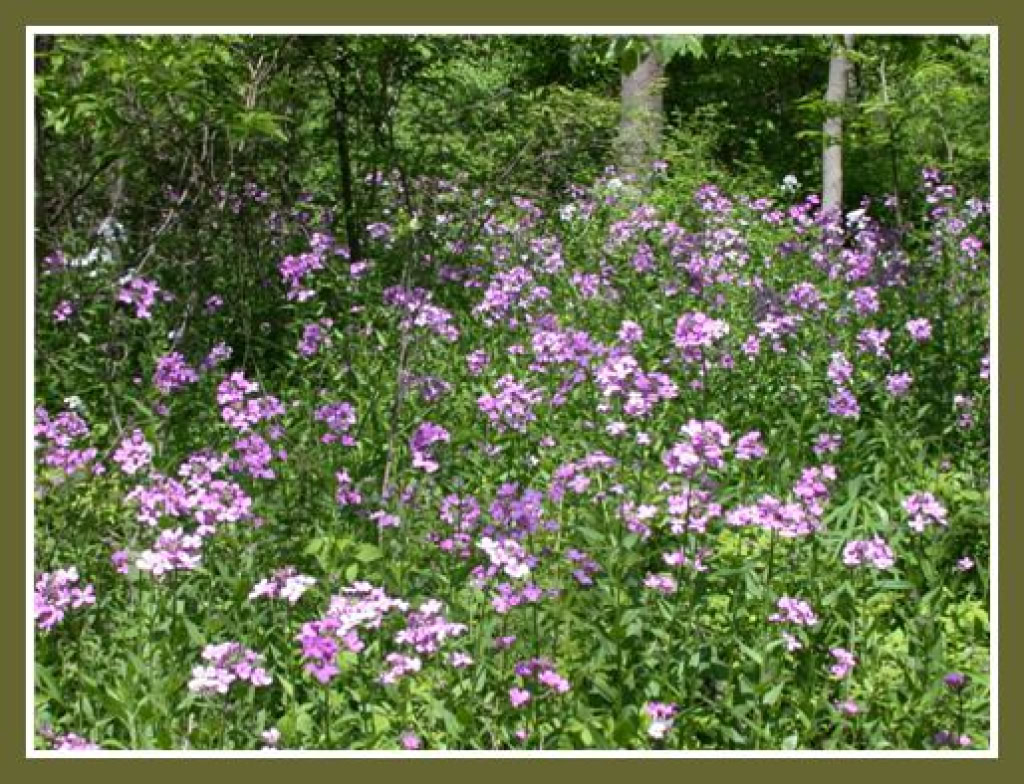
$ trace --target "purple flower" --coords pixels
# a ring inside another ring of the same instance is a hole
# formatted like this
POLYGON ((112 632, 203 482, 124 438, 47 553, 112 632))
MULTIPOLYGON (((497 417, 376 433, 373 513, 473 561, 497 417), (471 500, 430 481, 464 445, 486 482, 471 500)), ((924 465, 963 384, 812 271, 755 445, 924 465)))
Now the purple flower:
POLYGON ((889 394, 895 398, 900 398, 906 395, 912 383, 913 379, 909 373, 904 372, 899 374, 893 374, 886 377, 886 388, 889 394))
POLYGON ((88 447, 83 449, 73 448, 75 442, 90 435, 90 429, 84 419, 73 411, 62 412, 52 419, 44 407, 36 407, 34 433, 37 446, 44 446, 43 463, 49 467, 58 469, 68 476, 88 468, 97 455, 96 447, 88 447))
POLYGON ((271 727, 261 733, 261 738, 264 744, 263 750, 273 750, 277 748, 281 738, 281 732, 275 727, 271 727))
POLYGON ((47 743, 50 749, 56 751, 96 751, 101 750, 101 747, 88 739, 71 732, 64 734, 56 734, 50 727, 44 727, 40 729, 40 735, 47 743))
POLYGON ((400 743, 404 750, 419 750, 422 746, 422 742, 417 734, 409 730, 407 730, 400 735, 400 743))
POLYGON ((664 595, 670 595, 675 594, 678 588, 676 580, 672 575, 663 573, 660 574, 648 573, 643 583, 645 587, 663 594, 664 595))
POLYGON ((852 392, 847 387, 839 387, 834 394, 828 401, 828 410, 830 414, 841 417, 848 418, 859 418, 860 410, 859 402, 852 392))
POLYGON ((385 658, 388 667, 377 680, 383 685, 391 685, 408 676, 421 670, 422 662, 419 657, 405 655, 397 653, 389 653, 385 658))
POLYGON ((255 687, 268 686, 273 680, 262 666, 263 656, 235 642, 229 642, 213 645, 207 645, 202 652, 202 658, 210 664, 193 667, 193 676, 188 685, 189 690, 198 694, 226 694, 235 681, 246 681, 255 687))
POLYGON ((968 258, 973 259, 983 250, 983 243, 977 238, 972 235, 963 239, 960 244, 960 248, 968 258))
POLYGON ((843 551, 843 563, 848 566, 853 567, 859 566, 865 563, 869 563, 877 569, 882 570, 891 568, 895 562, 895 557, 893 552, 886 542, 878 535, 869 540, 855 540, 846 544, 843 551))
POLYGON ((77 587, 79 575, 76 567, 72 566, 66 569, 60 569, 52 573, 44 573, 37 576, 35 584, 34 601, 34 618, 39 630, 48 631, 61 622, 68 611, 95 604, 96 599, 93 586, 88 584, 82 588, 77 587))
POLYGON ((834 705, 837 711, 846 716, 854 716, 860 713, 860 708, 858 704, 850 698, 842 701, 836 701, 834 705))
POLYGON ((975 564, 974 560, 968 556, 964 556, 957 561, 954 569, 959 572, 967 572, 974 568, 975 564))
POLYGON ((516 687, 514 687, 509 690, 509 696, 510 702, 513 708, 520 708, 531 700, 531 694, 528 690, 516 687))
POLYGON ((157 361, 153 377, 153 384, 162 394, 166 395, 176 390, 198 381, 199 377, 196 371, 186 362, 184 357, 179 352, 172 352, 161 357, 157 361))
POLYGON ((618 337, 621 342, 628 345, 637 343, 643 340, 644 333, 642 327, 636 322, 629 320, 624 320, 621 324, 618 333, 618 337))
POLYGON ((922 342, 930 338, 932 334, 932 327, 930 322, 924 318, 917 318, 907 322, 905 326, 912 339, 918 342, 922 342))
POLYGON ((167 572, 179 570, 192 570, 197 569, 201 560, 202 540, 199 535, 186 535, 181 528, 163 530, 159 535, 153 549, 142 551, 135 564, 141 571, 150 572, 155 577, 160 577, 167 572))
POLYGON ((812 447, 814 453, 820 457, 826 454, 837 452, 841 446, 842 438, 839 434, 822 433, 818 437, 812 447))
POLYGON ((818 618, 808 602, 794 597, 784 596, 777 601, 778 612, 769 616, 769 621, 776 623, 792 623, 799 626, 811 626, 818 623, 818 618))
POLYGON ((943 681, 948 688, 952 691, 957 692, 963 689, 967 683, 967 676, 961 672, 953 671, 944 676, 943 681))
POLYGON ((146 440, 141 430, 135 429, 130 436, 121 441, 113 456, 114 462, 118 464, 123 472, 128 475, 133 475, 141 469, 150 464, 153 454, 153 447, 146 440))
POLYGON ((648 734, 652 739, 661 740, 673 728, 674 722, 678 709, 675 703, 652 702, 644 704, 644 711, 649 719, 648 734))
POLYGON ((712 420, 705 421, 691 420, 680 431, 688 438, 672 446, 662 457, 662 461, 669 473, 693 477, 700 468, 720 469, 724 467, 724 448, 731 443, 731 436, 719 423, 712 420))
POLYGON ((466 362, 470 375, 475 376, 480 375, 489 363, 490 360, 488 354, 482 350, 476 350, 466 356, 466 362))
POLYGON ((751 460, 763 458, 767 453, 767 449, 761 442, 761 433, 758 431, 751 431, 738 439, 735 448, 735 457, 739 460, 751 460))
POLYGON ((507 429, 525 432, 528 423, 537 420, 532 408, 542 400, 540 390, 529 388, 510 375, 506 375, 497 381, 497 395, 484 395, 478 398, 478 407, 501 432, 507 429))
POLYGON ((433 446, 438 443, 449 443, 450 435, 448 431, 439 425, 429 422, 423 422, 417 429, 410 440, 410 448, 413 458, 413 467, 420 469, 428 473, 435 473, 440 466, 433 454, 433 446))
POLYGON ((686 362, 699 362, 703 357, 703 349, 710 347, 729 333, 729 326, 727 322, 711 318, 701 312, 691 312, 683 315, 677 321, 674 340, 676 347, 680 349, 686 362))
POLYGON ((314 417, 316 421, 324 422, 330 432, 321 437, 322 443, 332 443, 339 440, 344 446, 354 446, 356 441, 350 434, 350 430, 356 423, 357 419, 356 410, 353 405, 347 402, 324 404, 315 410, 314 417))
POLYGON ((879 298, 877 289, 869 286, 854 289, 849 295, 858 314, 864 316, 877 313, 880 308, 879 298))
POLYGON ((68 321, 74 313, 74 303, 69 300, 61 300, 54 309, 52 316, 54 323, 62 323, 68 321))
POLYGON ((316 580, 309 576, 298 573, 294 567, 289 566, 278 570, 269 578, 262 579, 249 593, 248 598, 252 600, 264 597, 271 598, 280 597, 286 599, 293 605, 300 599, 302 595, 316 584, 316 580))
POLYGON ((830 649, 831 656, 835 659, 835 663, 830 667, 830 671, 833 676, 839 679, 845 678, 853 669, 856 665, 857 661, 853 654, 846 649, 837 647, 830 649))
POLYGON ((827 374, 829 379, 836 385, 840 387, 848 383, 852 379, 853 367, 844 354, 836 352, 832 355, 827 374))
POLYGON ((331 346, 331 339, 328 331, 333 325, 333 319, 323 318, 318 321, 305 325, 302 336, 297 347, 299 354, 304 357, 313 357, 322 346, 331 346))
POLYGON ((868 328, 861 331, 857 337, 857 344, 859 353, 863 353, 872 354, 880 358, 888 358, 887 343, 891 334, 889 329, 880 329, 868 328))
POLYGON ((901 503, 904 509, 911 517, 909 524, 911 529, 922 534, 927 526, 934 525, 948 526, 947 511, 931 493, 923 492, 913 493, 901 503))
POLYGON ((135 307, 135 317, 146 320, 152 317, 151 309, 161 291, 160 287, 153 281, 130 274, 120 280, 121 288, 118 293, 118 301, 135 307))

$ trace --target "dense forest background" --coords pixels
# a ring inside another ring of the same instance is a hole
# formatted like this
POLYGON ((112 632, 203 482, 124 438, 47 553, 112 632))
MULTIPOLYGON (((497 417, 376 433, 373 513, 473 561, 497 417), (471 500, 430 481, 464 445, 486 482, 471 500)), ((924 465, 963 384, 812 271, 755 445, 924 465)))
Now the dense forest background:
MULTIPOLYGON (((621 161, 623 83, 650 58, 657 61, 657 108, 662 117, 654 156, 666 161, 681 187, 711 181, 733 190, 764 191, 793 174, 806 190, 820 190, 824 119, 837 108, 824 100, 836 36, 672 36, 655 39, 572 36, 111 36, 37 37, 37 107, 38 257, 73 242, 86 243, 104 217, 113 217, 124 226, 129 250, 191 235, 197 247, 207 247, 212 226, 203 213, 233 183, 258 183, 282 203, 290 203, 302 192, 335 193, 355 250, 365 243, 365 222, 381 202, 382 174, 399 172, 411 184, 422 176, 463 180, 496 196, 552 197, 621 161), (168 191, 183 196, 183 208, 164 226, 168 191)), ((858 36, 846 54, 850 69, 844 115, 845 204, 853 209, 865 193, 910 196, 922 168, 937 165, 968 192, 986 194, 988 176, 989 50, 986 36, 888 36, 858 36)), ((410 197, 430 201, 429 193, 410 187, 410 197)))

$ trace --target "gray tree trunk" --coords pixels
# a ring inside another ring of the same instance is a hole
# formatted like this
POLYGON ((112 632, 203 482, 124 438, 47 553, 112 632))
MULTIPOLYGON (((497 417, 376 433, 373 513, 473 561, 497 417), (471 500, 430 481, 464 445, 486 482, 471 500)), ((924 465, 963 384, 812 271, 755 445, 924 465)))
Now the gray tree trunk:
POLYGON ((824 123, 823 177, 822 200, 823 211, 841 211, 843 206, 843 176, 842 143, 843 127, 842 110, 847 98, 851 67, 845 52, 853 47, 854 38, 853 34, 846 34, 842 44, 835 43, 830 61, 828 84, 825 97, 830 113, 824 123))
POLYGON ((619 132, 619 157, 622 170, 626 172, 637 173, 650 167, 660 147, 662 127, 664 123, 663 108, 664 68, 653 52, 648 52, 631 73, 623 75, 621 83, 621 116, 619 132))

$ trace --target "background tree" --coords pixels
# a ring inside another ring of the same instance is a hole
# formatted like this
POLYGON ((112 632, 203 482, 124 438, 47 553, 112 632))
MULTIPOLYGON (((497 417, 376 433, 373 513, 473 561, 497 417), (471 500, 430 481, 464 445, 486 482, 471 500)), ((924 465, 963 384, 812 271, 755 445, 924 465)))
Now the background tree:
POLYGON ((822 165, 822 206, 827 212, 841 211, 843 206, 843 115, 846 105, 851 69, 847 51, 853 48, 853 34, 847 34, 842 37, 841 43, 837 40, 833 46, 833 51, 829 63, 828 85, 825 96, 829 114, 824 121, 824 141, 822 165))

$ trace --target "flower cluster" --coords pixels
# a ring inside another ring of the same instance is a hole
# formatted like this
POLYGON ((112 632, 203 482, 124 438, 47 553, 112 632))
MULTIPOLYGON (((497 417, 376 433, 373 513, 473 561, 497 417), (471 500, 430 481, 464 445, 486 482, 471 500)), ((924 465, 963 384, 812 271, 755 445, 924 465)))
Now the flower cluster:
POLYGON ((385 660, 387 667, 383 673, 379 676, 378 680, 383 686, 392 685, 408 675, 421 671, 422 661, 419 657, 406 655, 399 653, 393 652, 386 655, 385 660))
POLYGON ((886 390, 892 397, 897 398, 905 397, 913 381, 913 377, 908 373, 905 372, 897 374, 891 374, 886 377, 886 390))
POLYGON ((506 375, 498 380, 496 395, 484 395, 478 398, 478 407, 497 428, 499 432, 509 429, 525 433, 527 424, 537 419, 532 407, 542 402, 540 390, 531 389, 510 375, 506 375))
POLYGON ((427 473, 435 473, 440 466, 433 453, 432 448, 436 443, 448 443, 450 439, 450 434, 445 428, 430 422, 423 422, 414 433, 410 440, 410 449, 412 453, 412 463, 414 468, 420 469, 427 473))
POLYGON ((775 623, 791 623, 798 626, 812 626, 818 623, 818 618, 809 603, 804 600, 795 597, 783 596, 777 602, 778 611, 769 616, 769 621, 775 623))
POLYGON ((836 479, 835 467, 825 465, 805 469, 793 487, 793 493, 798 501, 786 503, 766 494, 755 505, 741 506, 727 513, 728 525, 739 527, 754 525, 777 532, 786 539, 810 535, 821 529, 825 503, 829 498, 828 484, 836 479))
POLYGON ((496 574, 499 570, 512 579, 524 579, 531 571, 532 559, 514 538, 501 538, 496 540, 489 537, 483 537, 477 543, 478 548, 484 551, 490 562, 491 567, 486 573, 485 579, 496 574))
POLYGON ((644 704, 644 712, 649 720, 647 732, 650 737, 657 740, 663 739, 673 727, 675 718, 678 712, 677 704, 651 701, 644 704))
POLYGON ((274 572, 271 577, 260 580, 249 593, 248 598, 252 600, 260 598, 275 598, 279 596, 285 599, 292 605, 296 604, 303 594, 316 584, 316 580, 309 576, 298 573, 294 567, 288 566, 274 572))
POLYGON ((476 498, 470 495, 462 497, 456 494, 450 494, 442 499, 439 514, 440 519, 451 529, 451 534, 432 531, 428 536, 443 552, 452 553, 462 559, 469 559, 472 551, 472 533, 477 530, 481 515, 481 508, 476 498))
POLYGON ((206 645, 201 656, 208 664, 194 666, 188 687, 191 692, 202 695, 225 694, 236 681, 248 682, 255 687, 268 686, 273 680, 262 666, 263 656, 235 642, 206 645))
POLYGON ((947 511, 930 492, 919 492, 913 494, 904 500, 902 504, 903 508, 911 517, 909 524, 911 529, 922 534, 927 526, 935 525, 948 526, 947 511))
POLYGON ((155 387, 164 395, 168 395, 176 390, 197 382, 199 378, 198 373, 186 361, 183 355, 177 352, 172 352, 158 358, 152 379, 155 387))
POLYGON ((36 578, 34 597, 34 616, 36 625, 44 631, 48 631, 61 622, 69 609, 78 609, 84 606, 95 604, 96 599, 93 586, 88 584, 81 588, 77 587, 79 576, 76 566, 60 569, 52 573, 43 573, 36 578))
POLYGON ((635 417, 644 417, 651 413, 657 403, 676 398, 680 392, 677 386, 664 372, 644 372, 635 358, 628 354, 621 354, 610 358, 598 368, 594 379, 604 399, 624 398, 623 410, 627 415, 635 417))
POLYGON ((663 573, 648 573, 645 578, 643 583, 644 587, 665 595, 671 595, 676 593, 678 589, 678 585, 676 580, 671 574, 663 573))
POLYGON ((729 333, 729 325, 725 321, 711 318, 701 312, 691 312, 685 314, 678 319, 675 331, 674 344, 681 350, 684 361, 689 362, 701 362, 704 358, 704 349, 710 348, 729 333))
POLYGON ((336 503, 342 507, 353 506, 357 506, 362 503, 362 494, 356 489, 348 472, 343 470, 335 474, 338 485, 335 496, 336 503))
POLYGON ((483 350, 476 350, 466 355, 467 369, 471 376, 479 376, 487 366, 490 361, 489 355, 483 350))
POLYGON ((869 562, 876 569, 883 570, 891 568, 895 562, 895 555, 887 543, 878 535, 869 540, 854 540, 847 543, 843 549, 842 558, 844 564, 851 567, 859 566, 869 562))
POLYGON ((123 472, 128 475, 133 475, 143 468, 150 464, 154 451, 152 445, 147 442, 141 430, 135 429, 131 435, 122 440, 112 458, 120 467, 123 472))
POLYGON ((335 658, 342 646, 352 653, 358 653, 366 646, 359 635, 360 629, 374 629, 379 628, 385 616, 395 610, 404 612, 409 608, 406 602, 389 597, 383 590, 368 583, 360 581, 342 589, 340 594, 332 596, 325 616, 321 619, 305 623, 296 639, 302 646, 302 655, 305 669, 319 681, 326 684, 339 673, 335 658))
POLYGON ((329 431, 321 437, 321 441, 327 445, 338 441, 345 446, 354 446, 356 442, 353 436, 349 432, 356 422, 356 410, 353 405, 347 402, 325 404, 317 408, 314 413, 314 420, 325 423, 329 431))
POLYGON ((58 751, 98 751, 101 747, 88 739, 72 732, 61 734, 55 733, 50 727, 42 727, 39 734, 51 750, 58 751))
POLYGON ((284 414, 284 407, 277 398, 272 396, 258 397, 250 397, 259 392, 259 385, 246 379, 242 372, 236 371, 218 385, 217 401, 221 408, 222 417, 229 426, 242 432, 246 432, 260 422, 273 419, 284 414))
POLYGON ((68 321, 74 313, 75 307, 73 302, 65 299, 60 301, 54 309, 52 313, 52 318, 55 323, 62 323, 68 321))
MULTIPOLYGON (((544 658, 535 658, 518 662, 514 668, 517 676, 525 681, 533 680, 556 694, 566 694, 571 688, 570 682, 558 672, 550 661, 544 658)), ((514 707, 520 707, 530 701, 532 694, 527 688, 514 687, 509 691, 510 701, 514 707)))
POLYGON ((928 319, 922 318, 917 318, 908 321, 905 326, 912 339, 917 342, 923 342, 929 339, 932 334, 932 326, 928 319))
POLYGON ((533 274, 521 265, 495 273, 490 280, 481 300, 473 309, 473 313, 483 317, 485 325, 492 326, 509 316, 514 311, 527 309, 534 303, 547 300, 551 295, 547 287, 536 284, 533 274))
POLYGON ((870 354, 883 359, 888 357, 887 348, 887 343, 891 335, 890 329, 882 329, 868 328, 861 331, 857 337, 857 345, 859 353, 866 354, 870 354))
POLYGON ((88 467, 96 457, 97 451, 95 447, 76 448, 72 445, 78 440, 89 436, 90 430, 84 419, 73 411, 62 412, 51 419, 46 409, 40 406, 35 409, 34 436, 36 440, 36 445, 44 447, 43 464, 58 469, 69 476, 88 467))
POLYGON ((835 661, 830 668, 830 672, 836 679, 843 679, 850 673, 857 664, 857 660, 851 652, 843 648, 838 647, 830 649, 830 654, 835 661))
POLYGON ((318 233, 314 233, 310 240, 310 251, 296 256, 290 255, 285 257, 277 267, 283 280, 288 287, 287 297, 289 301, 303 302, 315 296, 315 290, 307 287, 306 279, 313 273, 325 268, 325 256, 329 253, 342 254, 342 249, 334 249, 334 239, 328 235, 318 233))
MULTIPOLYGON (((118 293, 117 300, 135 308, 135 314, 137 318, 147 320, 152 317, 152 308, 162 291, 156 282, 134 275, 128 275, 120 281, 121 287, 118 293)), ((170 299, 170 295, 164 293, 164 300, 170 299)))
POLYGON ((451 343, 459 338, 459 329, 453 324, 454 318, 451 312, 432 303, 433 294, 422 288, 411 289, 401 286, 394 286, 385 290, 383 294, 384 303, 400 309, 404 316, 399 326, 404 331, 420 328, 433 333, 451 343))
POLYGON ((322 346, 331 346, 329 331, 333 324, 333 320, 328 318, 322 318, 318 321, 308 324, 304 327, 302 336, 297 347, 298 353, 304 357, 310 357, 316 354, 322 346))
POLYGON ((150 572, 155 577, 160 577, 166 573, 179 570, 194 570, 200 565, 202 551, 202 536, 185 534, 182 528, 162 530, 152 549, 142 551, 135 564, 141 571, 150 572))
POLYGON ((565 463, 559 466, 555 471, 548 490, 549 499, 560 502, 568 491, 576 495, 582 495, 587 491, 592 482, 591 474, 600 471, 607 470, 617 465, 617 460, 603 452, 597 451, 586 455, 579 460, 565 463))
POLYGON ((409 612, 406 616, 406 626, 396 634, 395 641, 400 644, 410 646, 419 654, 428 655, 437 652, 446 639, 460 636, 469 628, 464 624, 449 622, 442 613, 442 604, 436 600, 429 600, 422 603, 416 611, 409 612))
POLYGON ((669 473, 692 477, 701 469, 720 469, 724 467, 724 449, 729 446, 731 439, 730 435, 718 422, 711 420, 706 421, 690 420, 688 424, 681 428, 681 434, 686 436, 687 440, 678 442, 664 454, 662 460, 669 473))
POLYGON ((126 500, 138 504, 137 519, 147 526, 156 526, 163 517, 180 518, 191 517, 198 525, 195 533, 202 537, 214 531, 217 525, 239 522, 252 519, 252 500, 238 484, 232 481, 216 478, 216 474, 226 466, 225 457, 198 453, 191 456, 179 467, 178 476, 182 481, 156 473, 151 474, 148 485, 139 485, 126 496, 126 500))

